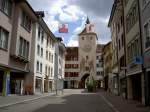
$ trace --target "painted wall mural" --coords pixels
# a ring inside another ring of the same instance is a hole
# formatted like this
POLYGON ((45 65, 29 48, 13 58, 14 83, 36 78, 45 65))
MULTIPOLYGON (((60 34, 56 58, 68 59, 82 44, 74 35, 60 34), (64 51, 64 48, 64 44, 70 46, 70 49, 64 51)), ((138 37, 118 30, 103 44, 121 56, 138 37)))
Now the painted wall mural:
POLYGON ((85 72, 85 71, 90 73, 94 71, 94 61, 89 59, 89 56, 83 57, 83 55, 80 63, 80 72, 85 72))

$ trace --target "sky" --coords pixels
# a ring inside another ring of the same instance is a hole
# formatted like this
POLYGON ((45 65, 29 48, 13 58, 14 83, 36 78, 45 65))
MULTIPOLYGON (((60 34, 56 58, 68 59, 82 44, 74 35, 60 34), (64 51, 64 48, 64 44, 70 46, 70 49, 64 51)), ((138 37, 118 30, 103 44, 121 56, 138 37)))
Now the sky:
POLYGON ((35 11, 43 11, 45 12, 45 16, 44 19, 50 29, 54 34, 57 37, 62 37, 64 42, 66 46, 78 46, 78 34, 82 31, 85 26, 85 22, 88 16, 90 21, 90 22, 95 25, 95 29, 98 36, 98 42, 102 44, 105 44, 109 42, 111 34, 110 33, 110 29, 107 27, 109 19, 112 6, 113 0, 28 0, 28 1, 35 11), (67 23, 69 27, 69 32, 67 33, 59 33, 58 30, 58 25, 61 23, 67 23))

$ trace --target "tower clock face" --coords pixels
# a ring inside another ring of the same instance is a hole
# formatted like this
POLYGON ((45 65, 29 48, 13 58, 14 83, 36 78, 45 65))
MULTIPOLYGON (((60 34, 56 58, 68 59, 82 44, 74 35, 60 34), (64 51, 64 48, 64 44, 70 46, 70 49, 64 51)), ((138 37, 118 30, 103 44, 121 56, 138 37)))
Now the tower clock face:
POLYGON ((81 49, 85 52, 90 52, 92 50, 92 46, 87 44, 88 45, 84 45, 81 49))

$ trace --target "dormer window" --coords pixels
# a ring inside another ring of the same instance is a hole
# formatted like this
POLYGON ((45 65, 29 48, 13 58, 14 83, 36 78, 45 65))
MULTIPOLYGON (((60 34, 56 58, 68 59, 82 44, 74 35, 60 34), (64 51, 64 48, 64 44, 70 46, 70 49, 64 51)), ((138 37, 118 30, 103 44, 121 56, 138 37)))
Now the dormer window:
POLYGON ((84 40, 84 37, 82 37, 82 40, 84 40))

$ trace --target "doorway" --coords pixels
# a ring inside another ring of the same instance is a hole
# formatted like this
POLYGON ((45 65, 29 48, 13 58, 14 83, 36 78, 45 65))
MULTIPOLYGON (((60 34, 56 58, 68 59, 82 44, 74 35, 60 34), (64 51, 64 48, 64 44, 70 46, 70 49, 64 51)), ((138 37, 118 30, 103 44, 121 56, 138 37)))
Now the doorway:
POLYGON ((0 95, 2 95, 3 87, 3 78, 4 72, 2 71, 0 71, 0 95))
POLYGON ((85 89, 86 87, 86 79, 91 75, 89 74, 85 74, 81 79, 81 81, 79 83, 79 88, 81 89, 85 89))

